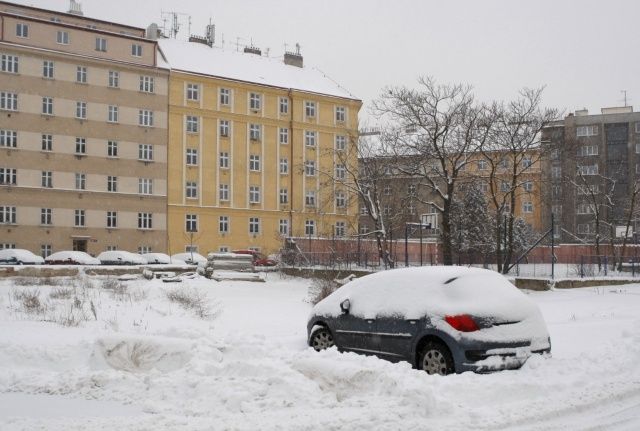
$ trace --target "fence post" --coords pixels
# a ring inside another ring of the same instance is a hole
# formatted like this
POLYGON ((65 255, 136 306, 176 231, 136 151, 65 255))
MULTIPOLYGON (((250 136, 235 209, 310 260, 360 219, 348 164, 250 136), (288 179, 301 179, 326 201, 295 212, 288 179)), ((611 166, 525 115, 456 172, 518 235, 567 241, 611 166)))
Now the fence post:
POLYGON ((580 263, 580 274, 581 278, 584 278, 585 274, 584 267, 584 255, 581 255, 580 258, 581 262, 580 263))
POLYGON ((604 258, 604 275, 607 276, 608 270, 608 255, 605 255, 604 258))

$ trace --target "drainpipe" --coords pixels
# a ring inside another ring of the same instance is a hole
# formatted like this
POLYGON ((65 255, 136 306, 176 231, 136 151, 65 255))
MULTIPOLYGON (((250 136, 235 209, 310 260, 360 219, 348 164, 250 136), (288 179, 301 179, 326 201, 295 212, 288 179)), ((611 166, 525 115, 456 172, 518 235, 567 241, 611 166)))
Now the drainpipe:
POLYGON ((290 87, 288 91, 288 96, 290 111, 289 134, 289 141, 290 154, 289 163, 289 170, 290 186, 289 188, 291 197, 289 207, 289 237, 293 237, 293 215, 294 193, 293 164, 294 158, 293 146, 294 148, 293 129, 294 107, 292 94, 292 90, 290 87))

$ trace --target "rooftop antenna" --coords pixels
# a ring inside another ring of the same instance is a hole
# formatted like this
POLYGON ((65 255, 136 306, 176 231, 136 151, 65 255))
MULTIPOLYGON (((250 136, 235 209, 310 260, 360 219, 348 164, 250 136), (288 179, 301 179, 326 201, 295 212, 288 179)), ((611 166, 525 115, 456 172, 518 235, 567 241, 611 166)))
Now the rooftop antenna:
POLYGON ((221 41, 222 49, 224 49, 225 42, 224 33, 222 33, 221 37, 221 41))
MULTIPOLYGON (((240 43, 241 40, 244 40, 240 37, 236 37, 236 43, 235 41, 236 51, 239 51, 239 48, 241 44, 240 43)), ((232 45, 234 44, 233 42, 232 45)))
POLYGON ((216 25, 212 24, 212 21, 210 17, 209 23, 206 28, 206 38, 209 45, 212 46, 215 42, 215 26, 216 25))
POLYGON ((295 44, 296 50, 296 55, 301 55, 300 50, 301 47, 299 43, 297 43, 295 44))
POLYGON ((164 12, 166 11, 161 11, 161 15, 163 23, 163 33, 167 35, 167 21, 171 22, 170 23, 170 28, 168 32, 169 37, 176 39, 182 24, 179 19, 187 16, 188 28, 190 35, 191 21, 191 16, 183 13, 172 11, 164 12))
POLYGON ((621 93, 623 93, 623 99, 622 99, 624 103, 624 107, 627 107, 628 105, 627 90, 621 90, 621 93))

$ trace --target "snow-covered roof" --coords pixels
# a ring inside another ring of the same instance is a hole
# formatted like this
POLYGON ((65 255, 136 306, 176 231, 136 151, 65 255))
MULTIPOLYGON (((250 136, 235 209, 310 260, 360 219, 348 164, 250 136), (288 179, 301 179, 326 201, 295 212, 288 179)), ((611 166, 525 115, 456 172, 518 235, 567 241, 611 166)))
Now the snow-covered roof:
POLYGON ((158 43, 161 50, 172 70, 189 72, 265 85, 292 89, 344 98, 353 99, 358 99, 330 78, 317 69, 310 67, 298 67, 285 64, 282 59, 268 58, 253 54, 228 50, 217 47, 210 47, 204 44, 173 39, 160 39, 158 43))

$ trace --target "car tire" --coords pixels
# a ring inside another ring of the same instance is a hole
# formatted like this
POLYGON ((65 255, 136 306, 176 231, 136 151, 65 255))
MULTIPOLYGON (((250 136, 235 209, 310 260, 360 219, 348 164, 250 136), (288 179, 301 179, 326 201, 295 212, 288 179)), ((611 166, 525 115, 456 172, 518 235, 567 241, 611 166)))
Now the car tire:
POLYGON ((440 342, 436 341, 430 341, 425 344, 420 353, 419 359, 418 368, 430 374, 448 375, 455 372, 453 358, 447 346, 440 342))
POLYGON ((324 350, 331 347, 335 345, 332 335, 328 328, 324 327, 317 328, 319 329, 314 330, 310 337, 309 345, 315 349, 313 350, 319 351, 324 350))

